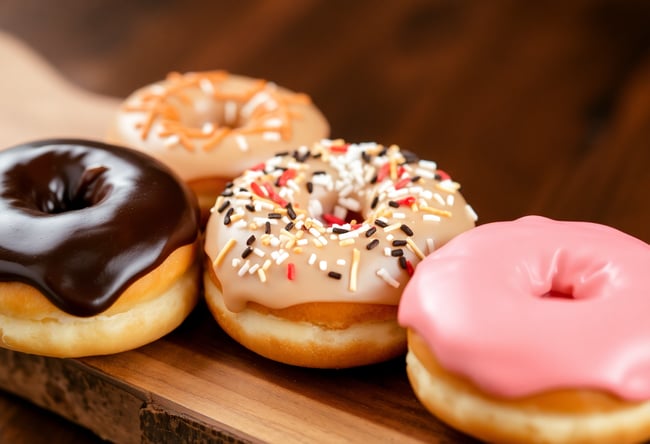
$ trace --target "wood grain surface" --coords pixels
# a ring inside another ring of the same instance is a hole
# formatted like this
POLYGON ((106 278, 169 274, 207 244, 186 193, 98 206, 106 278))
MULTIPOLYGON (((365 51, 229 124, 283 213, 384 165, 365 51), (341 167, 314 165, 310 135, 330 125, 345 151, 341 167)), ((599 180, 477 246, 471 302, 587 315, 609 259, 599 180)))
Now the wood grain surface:
MULTIPOLYGON (((479 214, 479 223, 510 219, 528 214, 605 223, 650 242, 650 3, 641 1, 487 2, 425 0, 336 2, 332 1, 155 1, 5 0, 0 3, 0 30, 18 37, 40 54, 68 82, 89 93, 120 97, 173 71, 218 69, 269 79, 295 90, 308 93, 331 122, 333 135, 353 141, 396 143, 434 160, 463 184, 463 194, 479 214)), ((278 365, 252 356, 227 339, 199 310, 181 329, 163 340, 125 355, 68 362, 64 374, 80 369, 101 373, 109 370, 131 379, 132 403, 153 386, 137 364, 160 357, 179 365, 189 362, 188 376, 196 385, 196 374, 216 384, 216 376, 202 373, 215 356, 227 362, 226 375, 265 381, 267 390, 253 395, 246 384, 227 389, 254 397, 279 415, 305 404, 317 411, 322 421, 309 428, 296 423, 296 430, 322 430, 332 418, 340 418, 344 432, 350 415, 365 422, 378 440, 389 440, 394 430, 406 430, 414 441, 453 442, 464 438, 425 415, 409 393, 398 361, 368 369, 319 374, 278 365), (359 397, 355 389, 378 388, 377 398, 359 397)), ((99 437, 7 393, 0 393, 0 442, 92 442, 99 437)), ((207 399, 204 405, 179 406, 179 421, 157 428, 190 427, 199 437, 205 424, 183 423, 183 408, 213 408, 207 399)), ((154 424, 161 418, 154 402, 141 418, 154 424)), ((243 415, 236 420, 256 431, 260 425, 243 415)), ((151 442, 174 439, 163 435, 142 438, 151 442)), ((10 69, 13 60, 1 59, 2 69, 10 69)), ((189 392, 199 392, 201 387, 193 384, 189 392)))

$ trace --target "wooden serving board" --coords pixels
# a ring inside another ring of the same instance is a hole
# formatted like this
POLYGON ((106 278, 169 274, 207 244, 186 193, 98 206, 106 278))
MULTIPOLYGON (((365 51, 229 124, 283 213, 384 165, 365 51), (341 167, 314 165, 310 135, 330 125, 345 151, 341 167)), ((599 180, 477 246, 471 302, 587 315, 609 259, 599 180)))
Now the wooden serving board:
MULTIPOLYGON (((23 397, 93 431, 102 438, 121 443, 200 442, 400 442, 468 442, 472 440, 439 423, 417 401, 407 381, 403 357, 384 364, 348 370, 325 371, 292 367, 269 361, 250 352, 234 342, 222 332, 201 303, 183 325, 170 335, 139 349, 110 356, 75 359, 46 358, 0 349, 0 388, 23 397)), ((101 139, 119 100, 87 93, 68 83, 30 49, 8 36, 0 33, 0 60, 4 61, 0 75, 0 146, 5 147, 34 139, 56 137, 78 137, 101 139)))

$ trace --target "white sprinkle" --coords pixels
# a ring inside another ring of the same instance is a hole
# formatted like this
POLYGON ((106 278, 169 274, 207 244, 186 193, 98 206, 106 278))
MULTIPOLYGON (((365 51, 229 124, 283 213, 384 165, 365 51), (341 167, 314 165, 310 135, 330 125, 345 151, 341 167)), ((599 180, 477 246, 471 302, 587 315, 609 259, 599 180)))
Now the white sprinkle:
POLYGON ((391 255, 391 248, 387 247, 385 247, 384 250, 384 255, 388 257, 392 256, 391 255))
POLYGON ((460 187, 458 183, 453 181, 449 179, 447 179, 440 182, 439 181, 439 186, 444 189, 444 190, 452 193, 457 191, 460 187))
POLYGON ((267 92, 263 91, 256 94, 246 103, 242 107, 240 112, 242 116, 246 118, 250 117, 250 116, 258 106, 265 102, 270 101, 276 102, 267 92))
POLYGON ((394 212, 392 215, 393 218, 396 219, 406 219, 406 214, 402 212, 394 212))
POLYGON ((233 227, 236 228, 240 229, 247 228, 248 224, 248 223, 245 219, 241 219, 239 220, 233 224, 233 227))
POLYGON ((427 160, 419 160, 418 165, 422 168, 423 168, 434 171, 437 169, 437 163, 433 161, 427 160))
POLYGON ((308 260, 308 264, 311 265, 312 265, 316 262, 317 258, 316 254, 314 253, 312 253, 309 258, 308 260))
POLYGON ((423 221, 434 222, 439 222, 441 221, 441 217, 437 215, 431 214, 426 214, 426 213, 422 215, 422 219, 423 221))
POLYGON ((393 224, 385 227, 383 229, 384 232, 390 232, 401 228, 402 223, 398 222, 393 224))
POLYGON ((326 271, 327 269, 327 261, 323 260, 322 259, 319 263, 319 269, 322 271, 326 271))
POLYGON ((257 225, 265 225, 266 222, 268 222, 272 225, 277 225, 278 223, 277 219, 269 219, 265 217, 254 217, 253 220, 257 225))
POLYGON ((308 230, 311 235, 317 238, 321 237, 321 236, 320 232, 314 227, 312 227, 308 230))
POLYGON ((395 237, 391 234, 387 234, 389 235, 386 235, 385 239, 389 242, 391 242, 394 238, 395 237))
POLYGON ((314 199, 310 199, 308 203, 308 212, 311 217, 315 220, 323 214, 323 209, 321 204, 318 200, 314 199))
POLYGON ((207 135, 211 134, 214 130, 215 128, 213 123, 211 122, 207 122, 203 124, 201 131, 203 134, 207 135))
POLYGON ((300 239, 296 242, 298 246, 304 246, 308 244, 308 239, 304 238, 302 239, 300 239))
POLYGON ((435 249, 435 244, 433 239, 431 238, 427 238, 426 241, 427 250, 427 254, 431 254, 435 249))
POLYGON ((267 131, 262 133, 262 136, 264 140, 271 141, 280 141, 281 139, 281 135, 279 132, 273 131, 267 131))
POLYGON ((241 277, 245 275, 245 274, 248 270, 250 266, 250 261, 248 260, 247 259, 243 265, 242 265, 237 274, 241 277))
POLYGON ((415 174, 424 178, 429 179, 434 179, 436 174, 432 171, 425 169, 420 168, 416 168, 415 170, 415 174))
POLYGON ((202 78, 199 83, 199 85, 202 91, 208 95, 213 95, 215 91, 213 83, 209 80, 205 78, 202 78))
POLYGON ((279 238, 275 237, 272 237, 270 240, 270 245, 275 248, 277 248, 280 244, 281 243, 279 238))
POLYGON ((253 254, 254 254, 259 257, 263 257, 265 256, 265 252, 257 247, 253 249, 253 254))
POLYGON ((337 265, 341 266, 345 266, 346 264, 346 263, 345 259, 338 259, 336 262, 337 265))
POLYGON ((361 209, 361 205, 359 201, 353 198, 340 198, 338 202, 338 204, 352 211, 360 211, 361 209))
POLYGON ((169 137, 165 138, 164 145, 168 148, 178 145, 180 143, 180 139, 178 135, 170 135, 169 137))
POLYGON ((333 215, 338 218, 342 220, 345 220, 346 216, 347 216, 348 210, 345 208, 339 205, 335 205, 333 211, 333 215))
POLYGON ((381 278, 389 285, 395 288, 399 288, 400 285, 399 282, 392 277, 385 268, 381 268, 377 270, 376 274, 381 278))
POLYGON ((242 261, 241 258, 237 257, 236 257, 232 259, 231 264, 233 268, 236 268, 240 266, 242 261))
POLYGON ((433 198, 442 206, 445 206, 446 204, 445 200, 443 198, 440 194, 436 192, 436 193, 433 194, 433 198))
POLYGON ((155 84, 150 87, 150 92, 155 95, 162 95, 166 93, 167 91, 165 87, 161 85, 157 84, 155 84))
POLYGON ((260 265, 257 263, 255 264, 249 268, 248 273, 252 275, 253 274, 260 268, 260 265))
POLYGON ((318 240, 323 246, 328 244, 328 243, 327 239, 323 236, 322 235, 318 237, 318 240))
POLYGON ((276 264, 279 265, 280 265, 289 257, 289 253, 285 251, 283 251, 276 260, 276 264))
POLYGON ((239 134, 235 138, 237 144, 241 151, 248 151, 249 147, 247 140, 243 135, 239 134))
POLYGON ((264 123, 267 127, 273 128, 277 128, 282 127, 283 123, 282 119, 275 117, 276 118, 271 118, 267 119, 264 123))
POLYGON ((453 194, 449 194, 446 199, 446 202, 448 206, 453 206, 454 204, 454 196, 453 194))
POLYGON ((478 219, 478 216, 474 209, 468 204, 466 204, 465 209, 468 215, 475 221, 479 220, 478 219))

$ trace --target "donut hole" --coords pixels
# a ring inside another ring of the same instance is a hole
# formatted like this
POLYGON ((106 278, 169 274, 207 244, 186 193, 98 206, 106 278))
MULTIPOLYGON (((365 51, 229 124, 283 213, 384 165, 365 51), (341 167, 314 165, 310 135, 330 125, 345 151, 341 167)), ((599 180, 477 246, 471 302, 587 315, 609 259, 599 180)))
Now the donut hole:
POLYGON ((540 297, 545 298, 565 299, 570 300, 576 299, 575 298, 572 291, 560 290, 561 289, 550 288, 552 289, 545 293, 540 297))
POLYGON ((48 214, 58 214, 72 211, 76 211, 95 206, 105 198, 112 188, 106 181, 106 177, 104 173, 109 169, 104 166, 92 166, 84 169, 82 172, 74 172, 70 175, 54 177, 50 182, 48 187, 50 192, 45 194, 38 202, 39 210, 48 214))
POLYGON ((242 104, 237 101, 218 101, 208 97, 196 99, 193 104, 193 112, 181 113, 181 122, 185 127, 205 132, 209 132, 214 128, 224 128, 232 130, 243 127, 247 121, 242 115, 242 104))

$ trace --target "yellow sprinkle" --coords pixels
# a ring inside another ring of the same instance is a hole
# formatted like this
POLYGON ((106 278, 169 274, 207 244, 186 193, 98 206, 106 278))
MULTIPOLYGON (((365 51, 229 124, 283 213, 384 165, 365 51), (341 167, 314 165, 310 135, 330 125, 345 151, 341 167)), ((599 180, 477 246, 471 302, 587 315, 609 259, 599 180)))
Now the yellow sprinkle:
POLYGON ((452 213, 448 210, 444 210, 428 206, 421 206, 420 209, 425 212, 436 215, 447 217, 451 217, 452 213))
POLYGON ((302 247, 298 246, 294 248, 293 247, 293 252, 296 254, 301 254, 303 251, 302 247))
POLYGON ((272 263, 271 259, 267 259, 262 266, 261 270, 267 271, 269 267, 270 267, 272 263))
POLYGON ((390 232, 395 230, 400 229, 400 228, 402 224, 401 222, 398 222, 391 225, 389 225, 383 228, 383 231, 386 232, 390 232))
POLYGON ((266 274, 263 268, 259 268, 257 271, 257 274, 259 278, 262 283, 265 283, 267 279, 266 276, 266 274))
POLYGON ((357 289, 357 283, 358 271, 360 259, 360 251, 356 248, 354 248, 352 254, 352 262, 350 270, 350 275, 349 290, 355 292, 357 289))
POLYGON ((425 256, 412 239, 411 237, 407 237, 406 240, 408 246, 418 257, 421 260, 425 258, 425 256))
POLYGON ((256 223, 254 222, 249 223, 249 227, 248 225, 249 230, 253 231, 257 230, 258 227, 256 223))
POLYGON ((219 267, 223 260, 230 250, 234 247, 237 242, 234 238, 230 238, 218 254, 216 258, 214 260, 212 264, 214 269, 215 268, 219 267))
POLYGON ((243 213, 240 213, 232 215, 230 219, 233 223, 238 221, 243 218, 244 218, 244 214, 243 213))
POLYGON ((347 246, 352 245, 355 243, 355 239, 351 238, 347 238, 349 239, 346 239, 339 241, 339 246, 347 246))

